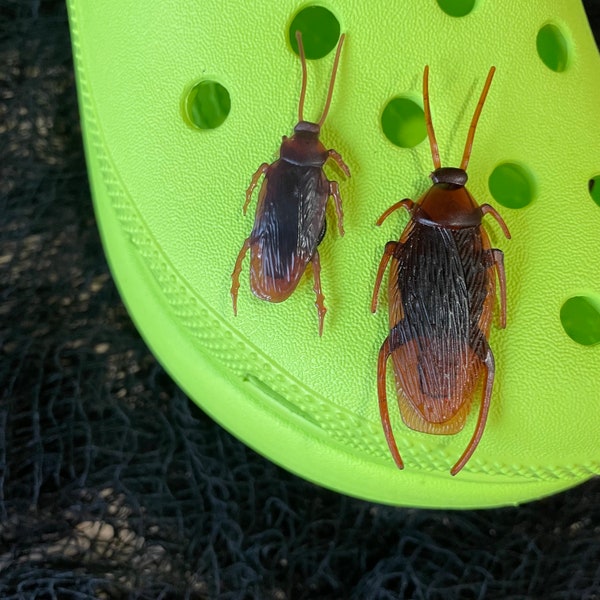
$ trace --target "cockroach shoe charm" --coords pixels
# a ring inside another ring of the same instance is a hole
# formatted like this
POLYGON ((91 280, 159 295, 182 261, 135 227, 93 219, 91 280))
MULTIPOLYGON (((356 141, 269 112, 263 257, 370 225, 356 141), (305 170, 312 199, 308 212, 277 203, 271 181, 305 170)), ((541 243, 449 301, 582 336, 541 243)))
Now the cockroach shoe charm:
POLYGON ((326 232, 326 208, 329 197, 333 198, 336 211, 339 234, 344 235, 342 203, 337 182, 328 180, 322 168, 328 159, 332 158, 349 178, 350 172, 340 155, 333 149, 327 150, 319 140, 320 131, 330 107, 344 36, 340 37, 334 61, 327 99, 320 120, 315 123, 304 120, 303 112, 307 80, 307 68, 301 35, 298 31, 296 35, 302 67, 302 85, 299 104, 299 120, 290 139, 284 136, 280 149, 280 158, 271 164, 263 163, 255 173, 247 190, 243 210, 245 214, 260 177, 265 175, 259 194, 253 229, 241 248, 233 270, 231 291, 234 313, 237 314, 237 300, 242 261, 250 249, 250 288, 258 298, 272 302, 283 302, 293 293, 308 265, 312 263, 319 335, 322 335, 324 318, 326 311, 320 276, 320 260, 318 247, 326 232))
POLYGON ((466 188, 468 164, 477 123, 495 71, 491 68, 471 123, 460 168, 442 167, 431 118, 428 88, 428 67, 425 67, 423 82, 425 119, 435 169, 431 175, 433 185, 416 203, 409 199, 402 200, 388 209, 378 220, 378 226, 398 208, 406 209, 411 217, 399 240, 387 243, 377 274, 371 308, 375 312, 382 279, 389 262, 389 334, 380 349, 377 372, 379 408, 385 436, 394 461, 401 470, 404 466, 394 436, 389 417, 386 388, 386 370, 388 358, 392 359, 399 408, 404 423, 413 430, 433 434, 455 434, 463 429, 476 391, 482 388, 482 398, 475 430, 465 450, 450 471, 455 476, 472 456, 484 432, 492 395, 495 369, 494 357, 488 342, 496 295, 496 277, 499 283, 500 299, 500 327, 506 326, 506 289, 503 252, 493 247, 482 225, 482 218, 488 213, 497 221, 507 239, 511 238, 507 226, 494 208, 487 204, 478 205, 466 188))

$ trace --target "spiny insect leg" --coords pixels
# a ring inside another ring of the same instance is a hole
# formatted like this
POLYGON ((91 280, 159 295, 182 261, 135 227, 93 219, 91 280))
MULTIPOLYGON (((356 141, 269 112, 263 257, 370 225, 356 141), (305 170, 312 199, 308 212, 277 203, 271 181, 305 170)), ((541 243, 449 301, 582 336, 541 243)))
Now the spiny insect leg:
POLYGON ((242 268, 242 263, 251 244, 251 236, 245 240, 239 253, 231 277, 232 280, 231 295, 233 303, 233 307, 234 315, 237 315, 237 299, 239 287, 240 287, 239 278, 242 268))
POLYGON ((320 274, 321 269, 320 264, 320 257, 317 249, 315 251, 311 260, 313 268, 314 288, 313 288, 316 295, 315 305, 318 311, 319 325, 319 335, 322 336, 324 319, 327 310, 324 304, 324 296, 322 292, 320 274))
POLYGON ((329 195, 334 198, 334 203, 337 217, 338 225, 338 229, 340 236, 344 236, 343 218, 343 214, 342 203, 338 183, 334 181, 329 181, 329 195))
POLYGON ((414 207, 414 201, 408 198, 404 198, 387 209, 379 218, 376 223, 380 227, 387 217, 400 208, 405 208, 410 214, 414 207))
POLYGON ((481 338, 487 348, 487 352, 483 361, 485 372, 483 395, 478 419, 474 433, 468 445, 460 458, 451 470, 451 475, 455 476, 465 465, 471 457, 477 447, 485 429, 486 424, 489 411, 495 372, 495 364, 492 351, 482 334, 481 338))
POLYGON ((250 184, 246 192, 246 199, 243 208, 243 214, 245 215, 248 207, 251 201, 252 195, 254 190, 258 183, 258 181, 262 175, 266 173, 270 165, 267 163, 262 163, 253 176, 250 184))
POLYGON ((500 291, 500 324, 501 328, 506 328, 507 299, 506 288, 506 280, 504 264, 504 255, 501 250, 494 248, 490 250, 495 265, 499 283, 500 291))
POLYGON ((378 298, 381 284, 383 277, 389 261, 396 249, 398 242, 390 241, 386 244, 383 256, 382 255, 377 274, 371 304, 371 312, 375 313, 377 309, 378 298))
POLYGON ((378 367, 377 371, 379 407, 381 420, 386 440, 394 461, 399 469, 403 469, 404 465, 396 444, 393 433, 389 416, 386 385, 386 369, 387 361, 390 356, 389 337, 384 342, 381 347, 378 358, 378 367))
POLYGON ((347 177, 351 177, 350 171, 348 166, 343 160, 340 154, 334 149, 330 149, 328 152, 328 156, 334 160, 347 177))
POLYGON ((501 216, 491 205, 487 204, 482 204, 480 208, 482 215, 490 214, 497 221, 501 228, 504 234, 507 239, 511 239, 511 235, 509 230, 505 222, 501 216))

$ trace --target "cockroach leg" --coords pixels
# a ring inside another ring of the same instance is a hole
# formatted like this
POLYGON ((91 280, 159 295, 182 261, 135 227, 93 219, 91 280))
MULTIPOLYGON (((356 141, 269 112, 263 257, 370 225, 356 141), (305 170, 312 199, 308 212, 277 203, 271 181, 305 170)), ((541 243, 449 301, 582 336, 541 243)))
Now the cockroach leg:
POLYGON ((393 433, 389 416, 389 412, 387 400, 386 379, 387 370, 386 369, 387 361, 390 356, 389 336, 381 346, 378 359, 378 392, 380 416, 386 440, 394 461, 399 469, 403 469, 404 465, 396 444, 393 433))
POLYGON ((328 156, 334 160, 347 177, 351 177, 350 171, 348 166, 343 160, 340 154, 334 149, 330 149, 328 152, 328 156))
POLYGON ((485 372, 485 377, 483 395, 478 419, 474 433, 468 445, 460 458, 451 470, 451 475, 455 476, 465 465, 471 457, 477 447, 485 429, 486 424, 489 411, 495 373, 495 364, 492 351, 482 333, 482 338, 485 343, 487 348, 487 352, 483 361, 485 372))
POLYGON ((507 226, 503 219, 500 215, 491 205, 487 204, 482 204, 480 208, 482 215, 489 214, 493 216, 500 226, 504 234, 507 239, 511 239, 511 235, 507 226))
POLYGON ((377 309, 378 299, 381 283, 389 261, 394 254, 398 243, 393 241, 390 241, 386 244, 384 252, 379 265, 374 288, 371 305, 371 312, 375 313, 377 309))
POLYGON ((240 287, 239 278, 242 268, 242 263, 248 250, 250 247, 253 239, 249 236, 244 242, 236 260, 235 266, 231 276, 232 282, 231 293, 234 315, 237 316, 237 299, 239 287, 240 287))
POLYGON ((322 336, 323 330, 324 318, 327 310, 324 304, 324 296, 322 292, 320 274, 321 269, 320 262, 320 257, 317 249, 315 251, 311 260, 313 266, 314 290, 316 297, 315 305, 318 311, 319 325, 319 335, 322 336))
POLYGON ((246 199, 243 208, 243 214, 246 215, 247 209, 251 201, 252 195, 254 190, 257 185, 260 178, 263 174, 265 174, 269 167, 269 163, 262 163, 258 169, 253 176, 250 184, 246 192, 246 199))
POLYGON ((375 225, 381 226, 384 221, 394 212, 400 208, 405 208, 410 214, 414 207, 414 201, 408 198, 401 200, 390 207, 380 216, 375 225))
POLYGON ((344 236, 343 218, 343 214, 342 203, 338 183, 334 181, 329 181, 329 195, 334 199, 334 203, 337 217, 338 225, 338 229, 340 236, 344 236))
POLYGON ((505 329, 506 325, 507 299, 506 288, 506 280, 504 264, 504 254, 501 250, 493 248, 489 250, 493 258, 493 262, 496 268, 500 290, 500 327, 505 329))

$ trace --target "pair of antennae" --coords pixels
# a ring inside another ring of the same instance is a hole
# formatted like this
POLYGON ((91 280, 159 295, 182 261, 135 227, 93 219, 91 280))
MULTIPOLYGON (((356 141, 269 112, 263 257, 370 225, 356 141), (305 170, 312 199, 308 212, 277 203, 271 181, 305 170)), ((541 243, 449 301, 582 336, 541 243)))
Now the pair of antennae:
MULTIPOLYGON (((495 67, 492 66, 489 72, 477 106, 471 122, 462 160, 460 167, 463 171, 466 171, 470 158, 476 127, 495 72, 495 67)), ((428 81, 429 67, 425 66, 423 81, 423 93, 425 117, 428 135, 435 169, 439 169, 441 164, 438 145, 436 140, 431 117, 429 98, 428 81)))
MULTIPOLYGON (((297 41, 302 67, 302 84, 298 111, 299 117, 299 122, 303 121, 303 114, 307 83, 307 70, 306 59, 302 39, 302 33, 298 30, 295 35, 297 41)), ((324 123, 330 107, 338 67, 343 43, 346 35, 342 34, 339 40, 335 57, 332 69, 332 73, 327 98, 323 112, 318 122, 319 128, 324 123)))
MULTIPOLYGON (((471 122, 460 167, 462 170, 466 171, 470 158, 476 129, 496 68, 492 66, 489 72, 471 122)), ((426 125, 435 169, 439 169, 441 165, 439 150, 432 122, 430 106, 428 81, 429 73, 429 65, 424 68, 423 85, 423 94, 426 125)), ((339 40, 333 65, 328 94, 323 112, 318 122, 319 128, 323 124, 329 111, 342 48, 346 36, 342 33, 339 40)), ((298 45, 302 68, 302 82, 298 113, 299 121, 304 121, 303 114, 307 83, 307 70, 306 59, 302 39, 302 33, 298 30, 295 35, 298 45)))

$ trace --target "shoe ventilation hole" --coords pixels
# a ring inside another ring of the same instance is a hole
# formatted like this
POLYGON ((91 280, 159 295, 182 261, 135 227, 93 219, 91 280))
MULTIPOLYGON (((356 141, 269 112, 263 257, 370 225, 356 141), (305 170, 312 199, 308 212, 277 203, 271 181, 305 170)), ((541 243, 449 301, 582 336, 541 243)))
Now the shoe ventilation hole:
POLYGON ((202 80, 191 88, 184 99, 184 111, 186 119, 193 127, 202 130, 207 130, 214 129, 222 125, 227 118, 231 108, 231 102, 229 92, 224 86, 217 82, 212 80, 202 80))
POLYGON ((464 17, 471 13, 476 4, 476 0, 437 0, 438 5, 447 15, 454 17, 464 17))
POLYGON ((491 194, 498 203, 506 207, 515 209, 522 208, 531 203, 535 195, 535 185, 532 175, 522 166, 518 164, 510 162, 506 162, 497 166, 490 175, 488 182, 488 186, 491 194))
POLYGON ((340 35, 340 24, 336 17, 327 9, 321 6, 309 6, 298 12, 293 18, 288 30, 289 42, 294 52, 299 53, 296 37, 296 31, 302 32, 302 41, 307 59, 320 59, 330 53, 337 45, 340 35))
POLYGON ((591 178, 588 182, 588 190, 591 197, 594 202, 600 207, 600 174, 591 178))
POLYGON ((593 296, 574 296, 566 301, 561 308, 560 313, 560 317, 561 323, 565 331, 570 338, 579 344, 588 346, 600 343, 600 303, 593 296))
POLYGON ((553 24, 546 24, 539 30, 536 40, 536 46, 538 55, 544 64, 553 71, 558 72, 562 72, 567 68, 569 59, 569 50, 566 38, 558 27, 553 24))
POLYGON ((381 126, 384 133, 388 140, 395 145, 402 148, 410 148, 414 147, 423 141, 427 134, 424 115, 424 112, 420 105, 411 99, 406 97, 397 97, 390 100, 385 107, 381 115, 381 126))

